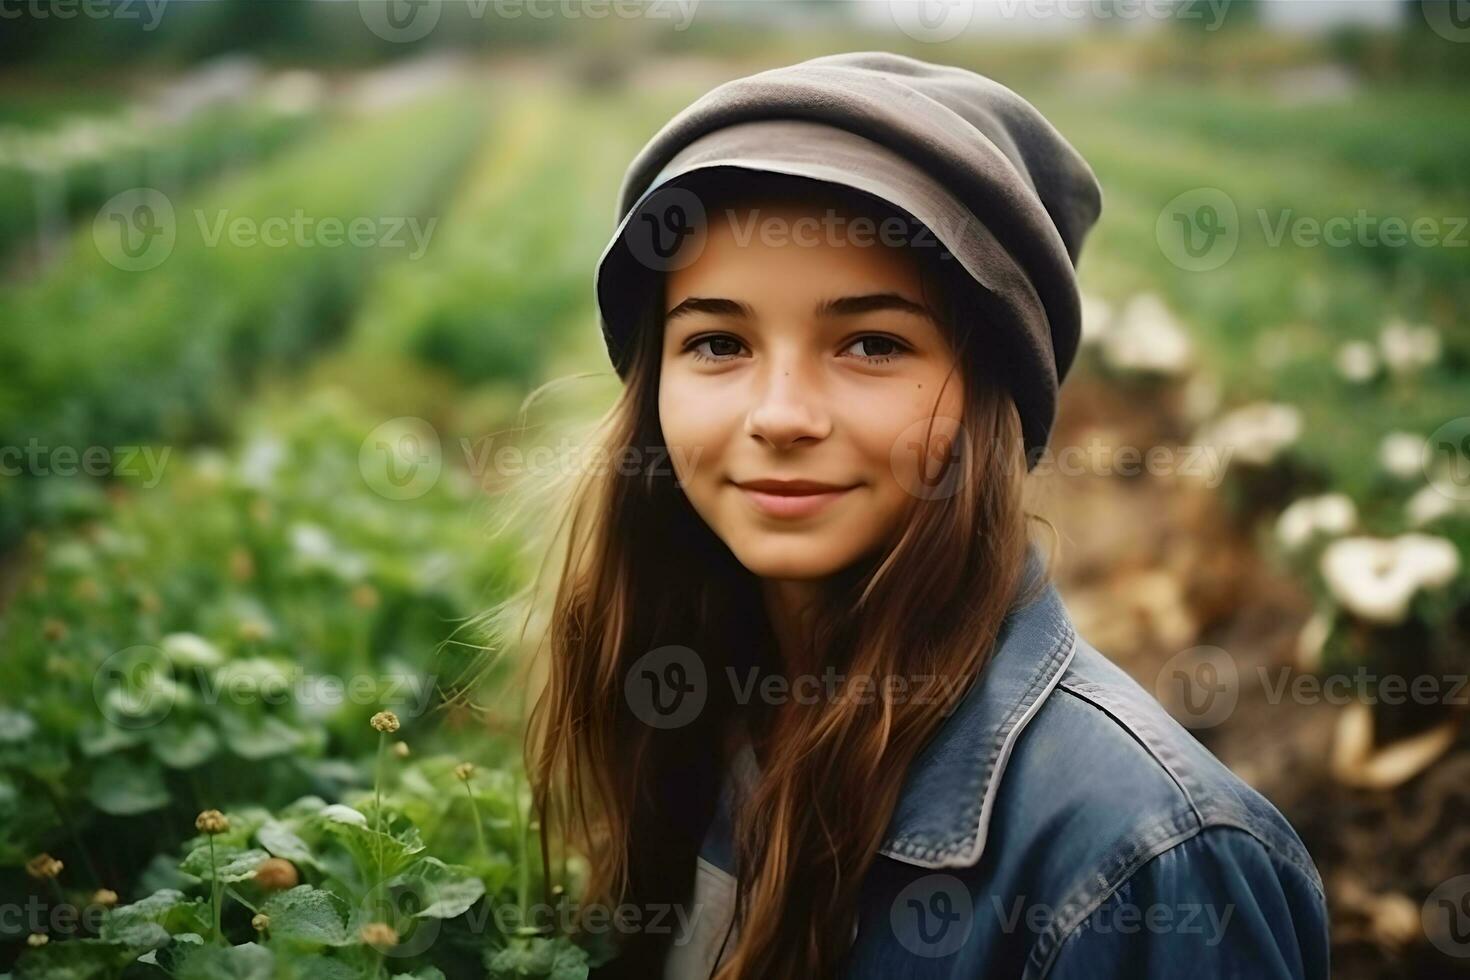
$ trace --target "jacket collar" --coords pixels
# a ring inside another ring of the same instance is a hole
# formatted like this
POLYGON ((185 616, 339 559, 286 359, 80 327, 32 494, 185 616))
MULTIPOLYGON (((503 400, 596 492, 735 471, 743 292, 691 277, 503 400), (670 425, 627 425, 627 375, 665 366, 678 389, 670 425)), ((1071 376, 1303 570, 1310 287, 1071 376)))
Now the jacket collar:
MULTIPOLYGON (((1076 650, 1076 633, 1054 585, 1047 579, 1038 596, 1027 603, 1012 605, 997 637, 994 654, 960 702, 913 761, 879 854, 929 869, 970 866, 979 861, 1002 774, 1022 732, 1056 686, 1076 650)), ((1028 547, 1021 594, 1045 568, 1035 543, 1028 547)))

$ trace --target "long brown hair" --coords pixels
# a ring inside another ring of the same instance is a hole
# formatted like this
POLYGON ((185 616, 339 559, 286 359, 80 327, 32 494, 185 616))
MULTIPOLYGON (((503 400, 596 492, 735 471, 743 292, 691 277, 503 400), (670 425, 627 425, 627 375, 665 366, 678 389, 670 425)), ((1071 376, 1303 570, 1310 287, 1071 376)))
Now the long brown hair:
MULTIPOLYGON (((1022 491, 1026 469, 1019 418, 1004 385, 1006 357, 986 336, 998 311, 942 247, 917 249, 925 295, 956 351, 965 388, 960 433, 944 463, 952 491, 915 500, 891 547, 831 576, 811 623, 811 662, 837 670, 837 696, 790 707, 740 709, 761 752, 759 781, 735 814, 736 932, 718 979, 834 976, 850 940, 861 882, 883 841, 910 763, 986 663, 1020 580, 1028 538, 1022 491), (844 696, 856 678, 907 678, 906 698, 844 696)), ((543 829, 543 862, 553 839, 585 856, 588 872, 581 907, 688 903, 702 836, 713 814, 724 773, 721 742, 737 709, 726 671, 783 672, 756 579, 697 515, 659 455, 663 446, 657 399, 662 344, 661 287, 649 294, 621 394, 599 422, 592 441, 611 460, 635 458, 648 465, 590 468, 572 480, 557 529, 560 572, 540 645, 540 692, 530 716, 527 747, 534 801, 543 829), (710 681, 702 710, 687 725, 665 730, 642 722, 626 695, 630 668, 647 653, 674 644, 695 652, 710 681)), ((745 174, 740 179, 706 183, 701 196, 708 208, 788 196, 810 201, 818 185, 801 179, 745 174)), ((648 930, 623 941, 618 971, 629 976, 658 975, 670 936, 648 930)), ((854 213, 908 218, 877 198, 823 184, 819 191, 854 213)))

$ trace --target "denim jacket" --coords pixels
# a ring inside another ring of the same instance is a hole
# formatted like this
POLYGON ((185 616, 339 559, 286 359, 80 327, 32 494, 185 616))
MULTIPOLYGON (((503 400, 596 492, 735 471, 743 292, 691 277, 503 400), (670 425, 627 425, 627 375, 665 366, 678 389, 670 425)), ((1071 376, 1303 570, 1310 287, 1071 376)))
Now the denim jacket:
MULTIPOLYGON (((1175 980, 1328 978, 1328 921, 1322 880, 1298 835, 1275 807, 1213 756, 1133 679, 1080 637, 1049 580, 1036 600, 1012 606, 989 664, 912 764, 884 841, 862 884, 857 917, 842 976, 856 980, 1013 978, 1063 980, 1175 980)), ((666 961, 666 979, 706 975, 725 932, 733 887, 730 830, 731 782, 752 772, 753 754, 734 767, 700 853, 692 933, 680 936, 666 961)), ((1035 546, 1027 556, 1027 577, 1041 571, 1035 546)))

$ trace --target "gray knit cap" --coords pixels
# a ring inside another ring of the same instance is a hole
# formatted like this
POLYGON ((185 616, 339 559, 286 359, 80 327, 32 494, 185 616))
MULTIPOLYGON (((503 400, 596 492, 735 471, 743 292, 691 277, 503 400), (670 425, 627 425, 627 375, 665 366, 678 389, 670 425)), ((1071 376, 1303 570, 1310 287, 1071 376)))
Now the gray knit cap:
POLYGON ((618 201, 618 227, 598 263, 595 288, 605 342, 616 370, 625 378, 638 299, 649 287, 649 273, 670 269, 669 228, 687 227, 699 201, 676 179, 707 169, 733 167, 822 179, 873 194, 907 212, 928 228, 985 292, 983 356, 1002 356, 1022 424, 1029 468, 1034 466, 1055 418, 1058 388, 1075 356, 1080 335, 1080 307, 1075 271, 1082 242, 1101 212, 1101 188, 1087 162, 1033 106, 1006 86, 975 72, 884 52, 854 52, 821 57, 722 83, 675 116, 641 150, 624 175, 618 201))

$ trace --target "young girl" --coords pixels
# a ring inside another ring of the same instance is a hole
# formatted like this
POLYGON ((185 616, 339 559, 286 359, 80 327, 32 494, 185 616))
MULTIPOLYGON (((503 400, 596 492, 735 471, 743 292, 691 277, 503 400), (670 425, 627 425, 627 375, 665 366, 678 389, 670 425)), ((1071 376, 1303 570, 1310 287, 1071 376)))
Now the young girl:
POLYGON ((1327 977, 1328 939, 1321 879, 1298 837, 1276 809, 1215 759, 1132 680, 1077 635, 1031 539, 1021 493, 1053 421, 1057 388, 1075 352, 1079 323, 1074 263, 1102 200, 1090 168, 1032 106, 976 73, 871 52, 826 57, 722 85, 679 115, 646 146, 625 177, 618 231, 599 265, 597 290, 609 352, 626 388, 600 429, 611 463, 579 481, 563 527, 567 548, 546 637, 546 681, 532 717, 534 783, 542 827, 585 855, 590 873, 577 905, 616 939, 618 955, 593 975, 647 978, 998 977, 1106 978, 1327 977))

